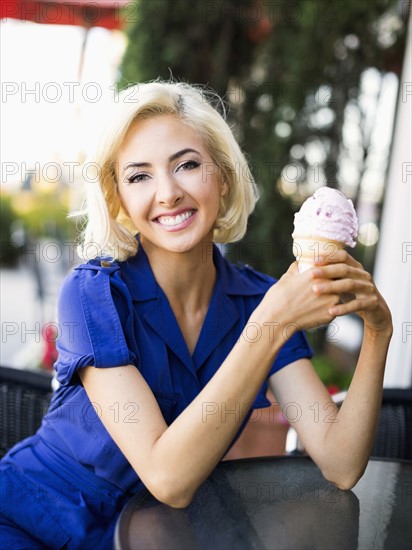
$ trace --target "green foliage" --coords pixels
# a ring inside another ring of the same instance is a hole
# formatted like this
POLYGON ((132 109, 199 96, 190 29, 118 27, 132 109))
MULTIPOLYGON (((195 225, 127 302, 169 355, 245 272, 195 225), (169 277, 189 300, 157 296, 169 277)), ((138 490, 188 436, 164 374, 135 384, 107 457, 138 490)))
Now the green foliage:
POLYGON ((1 194, 0 211, 0 265, 5 265, 10 266, 14 265, 17 261, 20 251, 19 247, 12 241, 12 233, 13 225, 18 219, 17 214, 13 208, 10 198, 1 194))
POLYGON ((229 78, 243 74, 247 75, 255 51, 244 31, 254 25, 244 16, 252 3, 248 0, 203 1, 191 0, 136 0, 138 17, 128 30, 129 45, 123 59, 120 86, 123 87, 130 82, 146 81, 158 78, 168 79, 172 76, 177 80, 207 84, 222 95, 226 94, 229 78))
POLYGON ((344 372, 329 358, 325 355, 315 355, 311 360, 318 375, 326 387, 333 388, 339 391, 347 390, 350 384, 352 377, 352 373, 348 372, 344 372))
POLYGON ((11 202, 10 197, 1 195, 0 209, 0 229, 1 241, 7 241, 10 237, 10 228, 13 222, 17 219, 17 215, 12 206, 11 202))
POLYGON ((71 242, 75 240, 76 231, 74 222, 68 222, 67 217, 68 208, 67 193, 54 192, 50 193, 27 191, 23 191, 15 195, 10 196, 6 195, 1 195, 0 226, 1 230, 0 245, 0 264, 10 266, 16 265, 24 250, 27 240, 52 237, 58 240, 71 242))
POLYGON ((30 209, 19 214, 27 230, 32 237, 46 237, 53 236, 65 239, 71 237, 73 230, 72 225, 67 220, 68 207, 65 201, 53 194, 41 194, 33 197, 30 209))

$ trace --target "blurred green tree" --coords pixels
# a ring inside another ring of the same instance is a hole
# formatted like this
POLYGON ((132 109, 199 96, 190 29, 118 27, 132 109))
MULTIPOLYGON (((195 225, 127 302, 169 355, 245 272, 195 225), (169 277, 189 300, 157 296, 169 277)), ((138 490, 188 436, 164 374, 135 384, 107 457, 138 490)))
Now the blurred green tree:
MULTIPOLYGON (((396 0, 295 0, 207 0, 137 0, 136 9, 137 17, 127 30, 129 42, 122 64, 119 86, 124 88, 130 82, 146 81, 161 77, 208 85, 220 94, 230 107, 229 120, 243 149, 247 154, 262 195, 255 212, 250 219, 249 230, 243 241, 229 247, 227 256, 234 261, 242 261, 270 274, 280 276, 293 259, 291 248, 294 212, 312 190, 308 184, 309 177, 318 185, 342 186, 339 171, 339 157, 342 153, 342 137, 346 107, 352 102, 359 110, 362 141, 360 151, 364 165, 368 150, 368 130, 362 123, 364 112, 359 100, 362 74, 374 66, 378 71, 400 73, 403 58, 408 2, 396 0), (315 146, 320 161, 312 162, 307 152, 309 146, 315 146), (292 173, 285 176, 285 166, 292 173)), ((361 169, 351 187, 355 203, 361 180, 361 169)))
POLYGON ((259 33, 255 38, 256 29, 262 29, 267 36, 272 29, 268 17, 263 18, 260 2, 255 3, 260 7, 256 14, 254 3, 247 0, 204 1, 190 0, 136 0, 136 16, 127 31, 129 42, 122 64, 120 86, 125 87, 129 82, 146 81, 160 77, 166 79, 171 77, 193 83, 206 84, 222 95, 226 94, 230 79, 237 78, 248 79, 256 54, 255 44, 259 42, 259 33))
POLYGON ((21 248, 18 243, 17 244, 13 238, 13 228, 15 228, 18 221, 18 216, 14 209, 10 198, 2 193, 0 196, 0 266, 14 267, 17 263, 19 256, 21 252, 21 248))

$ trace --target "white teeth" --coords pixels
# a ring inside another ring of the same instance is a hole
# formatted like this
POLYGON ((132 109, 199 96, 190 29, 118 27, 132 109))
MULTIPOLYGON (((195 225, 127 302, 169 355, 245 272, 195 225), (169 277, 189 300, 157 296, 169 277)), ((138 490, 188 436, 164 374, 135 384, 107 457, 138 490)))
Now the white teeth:
POLYGON ((161 225, 172 226, 178 225, 192 216, 193 212, 194 211, 188 211, 184 213, 176 216, 166 216, 160 217, 159 216, 158 221, 161 225))

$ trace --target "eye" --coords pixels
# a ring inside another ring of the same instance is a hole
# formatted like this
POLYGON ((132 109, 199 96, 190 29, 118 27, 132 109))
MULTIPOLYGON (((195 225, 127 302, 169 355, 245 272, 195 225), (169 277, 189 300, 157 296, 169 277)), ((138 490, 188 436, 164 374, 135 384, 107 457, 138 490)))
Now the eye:
POLYGON ((148 180, 149 179, 149 175, 145 173, 137 173, 127 178, 128 183, 137 183, 148 180))
POLYGON ((188 160, 178 166, 178 170, 181 170, 186 171, 195 169, 200 166, 200 163, 196 161, 192 160, 188 160))

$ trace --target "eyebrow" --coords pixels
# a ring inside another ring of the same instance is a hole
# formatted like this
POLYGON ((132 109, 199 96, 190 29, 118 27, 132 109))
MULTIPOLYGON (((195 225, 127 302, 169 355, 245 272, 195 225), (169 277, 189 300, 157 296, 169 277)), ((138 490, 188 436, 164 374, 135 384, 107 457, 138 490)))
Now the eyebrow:
MULTIPOLYGON (((200 155, 200 152, 192 148, 186 148, 174 153, 168 158, 169 162, 171 162, 188 153, 192 152, 197 154, 200 155)), ((129 168, 133 168, 150 167, 151 165, 150 163, 146 162, 130 162, 132 163, 127 163, 123 169, 123 173, 124 172, 129 168)))

